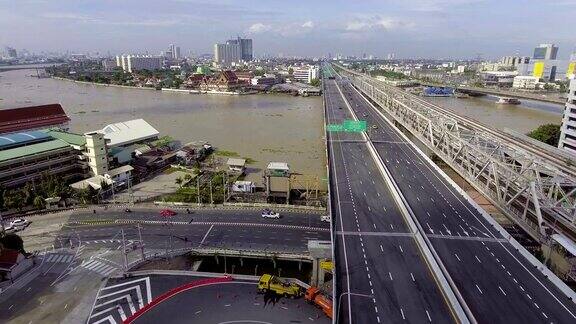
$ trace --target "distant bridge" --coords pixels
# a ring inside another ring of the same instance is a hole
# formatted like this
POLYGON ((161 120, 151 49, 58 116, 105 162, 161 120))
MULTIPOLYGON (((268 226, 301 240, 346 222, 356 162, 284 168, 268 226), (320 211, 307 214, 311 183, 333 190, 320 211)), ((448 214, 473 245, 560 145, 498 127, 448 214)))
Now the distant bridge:
POLYGON ((493 96, 507 97, 521 99, 533 100, 537 101, 563 105, 566 103, 566 98, 561 98, 558 93, 553 93, 548 95, 544 94, 539 94, 515 91, 504 90, 489 88, 485 88, 465 86, 455 86, 443 85, 428 83, 421 83, 422 85, 431 86, 445 86, 452 87, 459 92, 473 95, 476 94, 495 95, 493 96))

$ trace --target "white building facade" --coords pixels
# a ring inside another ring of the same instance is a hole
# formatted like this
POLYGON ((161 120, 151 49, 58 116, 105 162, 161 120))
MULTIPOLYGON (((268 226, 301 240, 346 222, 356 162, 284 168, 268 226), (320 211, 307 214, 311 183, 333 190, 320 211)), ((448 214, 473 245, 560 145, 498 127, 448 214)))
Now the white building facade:
POLYGON ((538 77, 530 76, 517 76, 513 78, 513 83, 512 88, 523 89, 535 89, 538 87, 539 79, 538 77))
POLYGON ((561 132, 559 143, 559 148, 564 149, 572 153, 576 154, 576 79, 571 79, 570 83, 568 96, 562 121, 561 132))
POLYGON ((130 72, 141 70, 151 70, 149 71, 157 70, 162 68, 162 58, 157 56, 149 56, 127 55, 123 55, 121 56, 117 56, 116 59, 117 66, 121 67, 126 72, 130 72))

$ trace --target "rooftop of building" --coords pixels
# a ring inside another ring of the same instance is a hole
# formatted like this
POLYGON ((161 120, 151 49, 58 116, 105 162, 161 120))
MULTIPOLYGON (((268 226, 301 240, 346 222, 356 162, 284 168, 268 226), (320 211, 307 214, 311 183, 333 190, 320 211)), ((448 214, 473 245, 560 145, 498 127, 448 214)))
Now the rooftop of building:
POLYGON ((40 131, 29 131, 27 132, 14 133, 6 134, 0 134, 0 150, 5 150, 10 148, 22 146, 35 143, 49 140, 51 137, 44 132, 40 131))
POLYGON ((68 143, 58 139, 48 141, 19 147, 0 151, 0 162, 3 162, 14 159, 27 156, 41 153, 54 150, 70 147, 68 143))
POLYGON ((107 125, 102 130, 106 139, 110 140, 109 146, 120 146, 151 138, 157 137, 160 133, 147 122, 142 119, 131 120, 107 125))
POLYGON ((84 146, 86 143, 86 139, 83 135, 67 132, 57 129, 49 129, 44 131, 46 134, 54 138, 62 140, 72 145, 79 146, 84 146))
POLYGON ((47 105, 34 106, 6 109, 0 109, 0 133, 8 133, 31 129, 54 126, 66 123, 70 121, 70 119, 66 114, 60 104, 49 104, 47 105))

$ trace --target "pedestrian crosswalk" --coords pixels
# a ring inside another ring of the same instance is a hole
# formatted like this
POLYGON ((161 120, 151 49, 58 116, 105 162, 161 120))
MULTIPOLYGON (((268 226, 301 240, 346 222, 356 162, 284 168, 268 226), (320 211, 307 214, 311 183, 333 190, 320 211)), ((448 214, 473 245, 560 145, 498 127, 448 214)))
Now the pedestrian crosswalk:
POLYGON ((74 255, 70 254, 46 254, 44 257, 44 262, 51 263, 68 263, 74 260, 74 255))
POLYGON ((83 262, 80 266, 81 268, 98 273, 104 276, 108 276, 118 269, 116 266, 108 264, 99 260, 88 260, 83 262))
POLYGON ((123 323, 129 317, 144 307, 152 301, 152 291, 149 277, 142 277, 133 280, 114 282, 101 289, 99 292, 88 320, 88 324, 110 324, 123 323))

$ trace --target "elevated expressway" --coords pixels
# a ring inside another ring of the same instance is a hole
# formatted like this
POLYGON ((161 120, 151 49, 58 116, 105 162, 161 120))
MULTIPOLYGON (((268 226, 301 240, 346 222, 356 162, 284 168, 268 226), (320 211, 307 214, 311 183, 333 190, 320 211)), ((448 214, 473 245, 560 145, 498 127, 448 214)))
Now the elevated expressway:
POLYGON ((337 66, 350 79, 352 83, 395 121, 403 126, 479 191, 534 238, 543 243, 548 245, 552 234, 559 233, 576 241, 576 162, 566 153, 558 149, 537 144, 526 138, 510 132, 495 129, 431 103, 397 88, 388 85, 360 73, 337 66))
POLYGON ((326 111, 329 124, 343 118, 362 119, 368 121, 369 129, 364 134, 328 133, 331 183, 331 206, 334 223, 336 270, 336 298, 338 322, 370 323, 375 322, 367 316, 376 316, 380 321, 394 323, 403 321, 417 323, 454 321, 476 323, 570 323, 576 321, 576 306, 573 301, 574 293, 524 249, 454 184, 374 106, 347 79, 337 79, 324 81, 326 111), (401 237, 413 247, 410 264, 403 254, 397 259, 399 249, 395 247, 401 237), (424 276, 416 281, 421 286, 412 291, 414 280, 408 274, 417 270, 424 276), (364 299, 361 295, 373 295, 378 312, 371 311, 370 299, 364 299), (395 268, 400 277, 386 276, 389 268, 395 268), (430 313, 430 309, 435 310, 434 317, 421 316, 430 313), (375 240, 391 242, 380 246, 375 240), (392 236, 396 232, 412 235, 392 236), (440 296, 444 297, 444 304, 439 304, 440 296), (341 296, 352 296, 343 302, 341 296), (405 305, 414 305, 408 312, 405 305), (371 280, 366 286, 368 273, 371 280))

